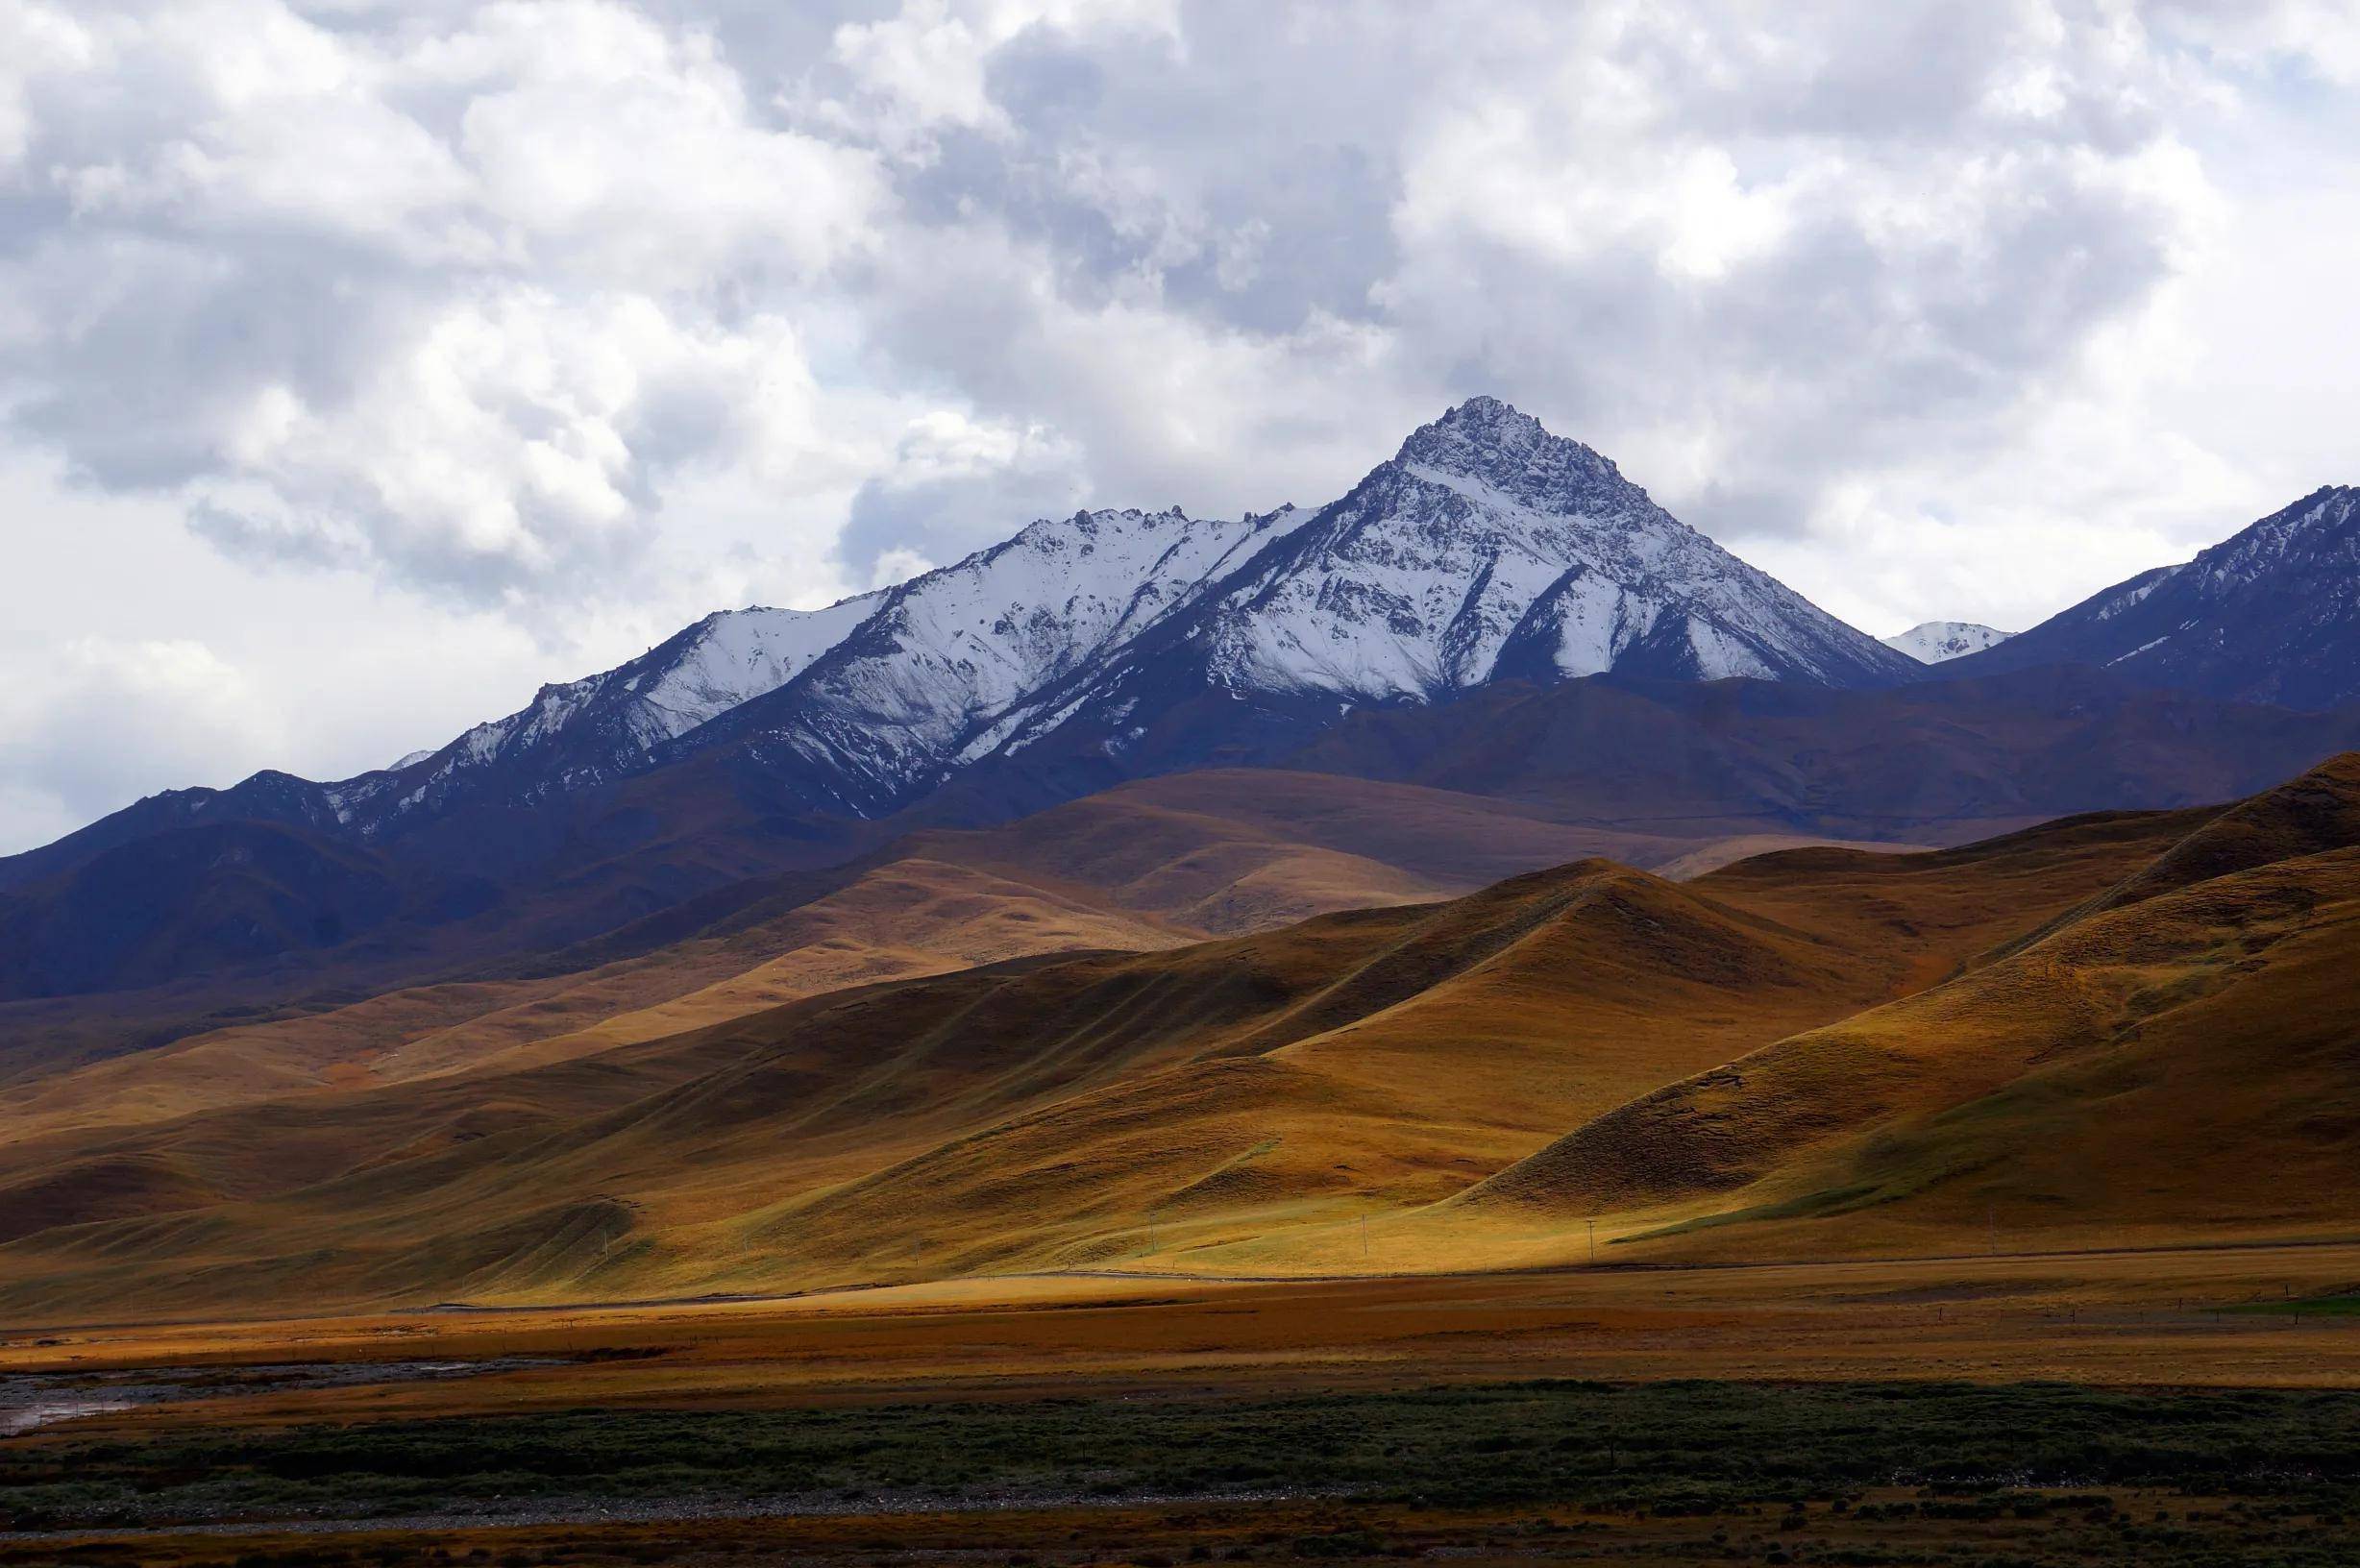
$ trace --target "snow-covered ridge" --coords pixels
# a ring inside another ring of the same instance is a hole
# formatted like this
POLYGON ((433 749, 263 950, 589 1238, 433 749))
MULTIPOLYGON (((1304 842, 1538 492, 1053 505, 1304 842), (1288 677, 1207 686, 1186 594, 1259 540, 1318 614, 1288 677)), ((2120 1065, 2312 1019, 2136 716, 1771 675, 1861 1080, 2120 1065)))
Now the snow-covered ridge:
POLYGON ((1886 645, 1925 664, 1934 664, 1980 651, 2004 642, 2013 634, 1979 624, 1950 621, 1930 621, 1881 640, 1886 645))
MULTIPOLYGON (((652 755, 741 743, 765 770, 797 779, 815 806, 870 815, 897 808, 969 767, 1021 751, 1067 723, 1136 737, 1150 720, 1136 686, 1333 700, 1338 713, 1359 703, 1433 699, 1509 675, 1548 680, 1617 668, 1709 679, 1735 675, 1834 681, 1903 679, 1904 662, 1670 517, 1603 456, 1495 400, 1475 399, 1419 429, 1343 500, 1315 513, 1291 507, 1237 519, 1192 519, 1179 511, 1094 510, 1034 523, 1007 541, 875 596, 865 618, 786 677, 724 708, 729 689, 691 711, 696 723, 632 732, 652 755)), ((548 693, 548 722, 570 732, 588 723, 570 690, 548 693)), ((503 757, 531 739, 500 727, 476 741, 503 757)))
POLYGON ((1494 399, 1475 398, 1415 431, 1344 498, 1313 512, 1288 507, 1235 519, 1192 519, 1179 511, 1096 510, 1034 523, 1001 543, 899 585, 811 611, 756 608, 710 615, 627 665, 541 690, 524 709, 475 727, 428 756, 311 791, 300 814, 371 838, 469 803, 525 807, 722 746, 809 808, 874 816, 905 805, 960 773, 1069 731, 1074 747, 1111 758, 1191 696, 1284 705, 1331 718, 1361 704, 1437 700, 1497 679, 1551 681, 1614 670, 1673 678, 1754 677, 1871 685, 1907 678, 1908 661, 1828 615, 1666 513, 1603 455, 1494 399))
POLYGON ((987 753, 1004 732, 1006 718, 1038 692, 1155 627, 1256 550, 1292 530, 1304 515, 1290 507, 1236 520, 1191 519, 1180 511, 1101 510, 1036 523, 1010 540, 889 591, 873 617, 775 701, 747 708, 744 727, 772 736, 804 764, 841 781, 836 803, 866 811, 933 783, 952 765, 987 753))
POLYGON ((466 788, 472 774, 504 772, 511 775, 504 795, 528 798, 630 771, 659 746, 792 679, 873 613, 883 595, 871 592, 812 612, 760 606, 710 614, 631 662, 578 680, 544 686, 525 709, 471 728, 440 749, 411 753, 391 768, 322 787, 325 801, 336 821, 374 834, 393 820, 466 788))
POLYGON ((593 713, 615 727, 622 742, 640 750, 686 732, 737 706, 783 684, 875 612, 882 595, 872 592, 813 612, 759 607, 711 614, 635 661, 579 681, 544 687, 526 710, 470 731, 443 752, 452 766, 481 765, 555 739, 593 713))
POLYGON ((1047 688, 996 725, 988 738, 1004 754, 1035 747, 1060 729, 1101 736, 1113 755, 1144 734, 1156 712, 1202 692, 1221 693, 1249 706, 1279 700, 1337 714, 1364 704, 1434 701, 1498 679, 1551 681, 1611 671, 1704 680, 1737 675, 1854 685, 1907 679, 1908 661, 1828 615, 1669 515, 1604 457, 1493 399, 1475 399, 1420 429, 1345 496, 1270 542, 1156 635, 1117 649, 1085 675, 1047 688))

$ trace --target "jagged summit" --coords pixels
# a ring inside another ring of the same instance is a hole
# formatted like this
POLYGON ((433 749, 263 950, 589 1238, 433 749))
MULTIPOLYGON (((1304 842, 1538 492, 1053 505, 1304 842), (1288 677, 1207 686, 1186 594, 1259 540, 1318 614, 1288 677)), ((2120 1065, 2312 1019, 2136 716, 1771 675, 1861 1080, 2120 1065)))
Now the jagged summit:
POLYGON ((1524 504, 1547 507, 1601 487, 1627 484, 1613 462, 1582 443, 1549 432, 1539 420, 1494 397, 1471 397, 1405 438, 1394 462, 1438 478, 1480 479, 1524 504))
POLYGON ((1500 678, 1553 682, 1611 671, 1694 680, 1742 676, 1837 685, 1877 685, 1907 679, 1914 664, 1831 617, 1672 517, 1601 455, 1496 399, 1470 399, 1421 429, 1349 492, 1262 551, 1161 633, 1043 693, 994 743, 1009 751, 1095 732, 1119 754, 1153 734, 1159 714, 1212 693, 1255 706, 1313 703, 1332 714, 1364 704, 1439 701, 1500 678))
POLYGON ((1298 551, 1253 597, 1225 634, 1218 665, 1229 679, 1339 691, 1364 699, 1436 696, 1505 676, 1548 680, 1622 670, 1709 680, 1734 674, 1848 685, 1899 678, 1903 668, 1886 651, 1679 522, 1601 454, 1494 398, 1475 398, 1412 434, 1398 454, 1302 530, 1298 551))

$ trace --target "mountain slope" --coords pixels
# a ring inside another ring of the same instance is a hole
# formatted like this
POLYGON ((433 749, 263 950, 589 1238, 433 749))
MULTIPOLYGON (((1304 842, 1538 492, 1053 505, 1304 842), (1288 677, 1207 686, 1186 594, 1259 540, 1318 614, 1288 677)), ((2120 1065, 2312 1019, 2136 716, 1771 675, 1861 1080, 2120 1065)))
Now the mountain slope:
POLYGON ((1614 1230, 1709 1252, 1924 1246, 1928 1236, 1988 1224, 2115 1242, 2178 1234, 2193 1222, 2223 1236, 2276 1227, 2291 1235, 2349 1222, 2343 1196, 2360 1166, 2360 1101, 2349 1089, 2360 1004, 2343 978, 2360 956, 2360 757, 2346 756, 2198 826, 2139 871, 1996 960, 1905 999, 1794 1037, 1615 1109, 1480 1186, 1464 1201, 1476 1211, 1614 1215, 1614 1230))
POLYGON ((0 1306, 21 1311, 139 1311, 141 1301, 324 1300, 698 1292, 1108 1261, 1157 1246, 1162 1266, 1213 1266, 1222 1248, 1257 1248, 1255 1267, 1300 1267, 1344 1221, 1443 1199, 1619 1102, 1750 1048, 1905 992, 2011 932, 2118 883, 2192 825, 2179 815, 2092 818, 1938 855, 1798 851, 1731 868, 1684 888, 1594 859, 1519 878, 1446 903, 1331 915, 1275 931, 1157 952, 1044 959, 818 996, 686 1033, 546 1061, 510 1051, 474 1071, 332 1084, 308 1092, 108 1126, 50 1122, 0 1142, 0 1188, 37 1190, 41 1209, 0 1254, 0 1306))
POLYGON ((2154 569, 2114 586, 1988 650, 1960 659, 1953 669, 1965 674, 2070 663, 2101 666, 2140 683, 2304 709, 2326 709, 2360 699, 2360 604, 2348 590, 2360 571, 2360 487, 2324 487, 2177 566, 2154 569))
POLYGON ((794 681, 684 742, 687 749, 734 745, 782 775, 805 780, 814 803, 862 817, 880 815, 938 786, 976 736, 1040 691, 1154 626, 1192 601, 1206 585, 1298 525, 1302 515, 1291 508, 1235 521, 1192 520, 1178 512, 1100 511, 1030 526, 1015 538, 889 591, 868 622, 794 681))
POLYGON ((1849 840, 1912 837, 1949 842, 2080 811, 2187 806, 2249 795, 2360 742, 2360 714, 2302 715, 2142 688, 2101 671, 2046 671, 1865 692, 1744 681, 1712 684, 1601 678, 1538 689, 1504 683, 1443 707, 1355 713, 1289 757, 1291 767, 1553 803, 1639 832, 1745 831, 1745 822, 1849 840), (1727 815, 1737 801, 1748 802, 1742 822, 1727 815))
POLYGON ((1547 683, 1609 672, 1704 681, 1734 676, 1841 686, 1877 686, 1907 679, 1914 664, 1825 613, 1672 518, 1603 457, 1493 399, 1476 398, 1414 433, 1391 459, 1156 631, 1042 694, 969 751, 971 757, 1076 747, 1123 755, 1172 756, 1171 730, 1187 734, 1179 754, 1213 755, 1241 737, 1286 733, 1305 738, 1350 708, 1442 700, 1506 678, 1547 683))
POLYGON ((1980 624, 1934 620, 1921 624, 1903 632, 1881 639, 1886 645, 1925 664, 1933 665, 1993 648, 2013 635, 1980 624))

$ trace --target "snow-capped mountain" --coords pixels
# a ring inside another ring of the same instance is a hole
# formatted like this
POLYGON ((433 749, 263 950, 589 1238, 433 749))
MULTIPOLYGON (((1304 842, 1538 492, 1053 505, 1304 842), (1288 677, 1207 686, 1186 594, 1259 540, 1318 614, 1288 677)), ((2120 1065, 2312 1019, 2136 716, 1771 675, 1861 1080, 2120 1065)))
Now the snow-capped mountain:
MULTIPOLYGON (((660 929, 686 903, 773 895, 771 880, 840 866, 917 820, 883 821, 922 802, 936 823, 1002 821, 1148 773, 1266 765, 1508 794, 1643 761, 1682 773, 1690 747, 1738 717, 1809 712, 1839 749, 1875 748, 1853 701, 1688 687, 1731 675, 1824 688, 1875 688, 2063 662, 2110 666, 2109 673, 1951 685, 1959 702, 2050 711, 2082 736, 2092 711, 2120 717, 2132 740, 2098 738, 2071 803, 2123 802, 2120 757, 2209 726, 2204 747, 2239 756, 2348 746, 2350 721, 2245 706, 2197 718, 2139 683, 2321 708, 2360 698, 2360 490, 2325 489, 2182 565, 2144 574, 2028 632, 1930 668, 1834 619, 1677 521, 1601 455, 1495 400, 1477 398, 1419 429, 1338 502, 1219 522, 1165 512, 1096 511, 1033 524, 1006 542, 900 585, 812 611, 752 609, 710 616, 618 669, 542 690, 527 707, 389 768, 327 785, 265 771, 228 790, 167 791, 0 866, 0 911, 58 960, 22 984, 71 989, 121 971, 160 979, 302 948, 361 945, 390 972, 475 954, 479 934, 546 946, 660 929)), ((1785 769, 1794 736, 1783 729, 1712 764, 1736 798, 1785 769)), ((1989 629, 1942 625, 1935 651, 1989 629)))
POLYGON ((1493 398, 1474 398, 1412 434, 1394 457, 1329 511, 1293 558, 1225 607, 1217 674, 1361 696, 1433 696, 1511 674, 1546 680, 1617 671, 1708 679, 1738 675, 1840 685, 1897 679, 1905 673, 1879 646, 1671 516, 1600 454, 1493 398), (1317 609, 1350 600, 1364 607, 1354 631, 1374 652, 1354 679, 1324 666, 1320 648, 1337 640, 1317 609))
POLYGON ((1304 514, 1290 507, 1235 521, 1191 519, 1179 511, 1103 510, 1035 523, 1008 541, 888 591, 873 615, 798 680, 736 711, 688 743, 700 748, 745 738, 775 764, 808 777, 825 803, 864 815, 895 805, 939 781, 946 769, 1045 686, 1085 668, 1188 604, 1210 583, 1299 524, 1304 514))
MULTIPOLYGON (((1915 664, 1834 619, 1673 518, 1604 457, 1494 399, 1475 398, 1416 431, 1344 498, 1312 513, 1291 507, 1230 521, 1112 509, 1035 523, 1005 542, 902 584, 812 611, 753 609, 711 615, 628 664, 538 693, 530 705, 390 768, 325 785, 267 772, 227 791, 169 791, 74 837, 86 845, 205 821, 258 819, 380 844, 467 808, 523 809, 720 749, 761 780, 761 793, 799 810, 875 818, 1062 732, 1067 744, 1031 753, 1074 763, 1046 796, 1097 776, 1285 750, 1357 706, 1439 701, 1502 678, 1548 683, 1610 671, 1691 680, 1741 675, 1839 687, 1905 681, 1915 664)), ((0 874, 31 875, 60 857, 39 851, 0 874)))
POLYGON ((2104 667, 2140 683, 2305 709, 2326 709, 2360 699, 2360 487, 2330 486, 2263 519, 2182 564, 2151 570, 2111 587, 1989 650, 1961 659, 1952 668, 1969 674, 2066 662, 2104 667))
POLYGON ((1094 668, 1047 689, 985 739, 1003 751, 1020 751, 1064 726, 1103 732, 1118 749, 1141 737, 1160 710, 1209 692, 1253 704, 1315 705, 1331 713, 1357 705, 1437 700, 1501 678, 1552 681, 1610 672, 1699 680, 1741 676, 1844 686, 1888 684, 1910 678, 1912 662, 1827 614, 1669 515, 1603 456, 1492 398, 1476 398, 1422 428, 1347 495, 1270 544, 1195 604, 1094 668))
POLYGON ((1950 621, 1929 621, 1903 632, 1881 639, 1886 645, 1926 665, 1938 664, 1995 647, 2014 635, 1980 624, 1950 621))

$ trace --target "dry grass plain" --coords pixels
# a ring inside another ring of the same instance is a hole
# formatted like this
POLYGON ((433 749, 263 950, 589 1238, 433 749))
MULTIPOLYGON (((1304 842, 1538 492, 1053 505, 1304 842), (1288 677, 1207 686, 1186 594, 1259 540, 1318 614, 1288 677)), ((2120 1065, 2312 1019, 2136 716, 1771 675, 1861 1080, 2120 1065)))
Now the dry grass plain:
POLYGON ((2275 1439, 2286 1417, 2360 1423, 2360 1315, 2273 1307, 2333 1296, 2360 1278, 2360 1240, 2318 1244, 1266 1282, 1062 1275, 820 1294, 790 1300, 432 1312, 15 1333, 0 1345, 0 1375, 336 1361, 544 1360, 551 1363, 476 1377, 210 1396, 88 1416, 0 1444, 0 1470, 30 1475, 145 1462, 153 1494, 117 1526, 35 1515, 0 1536, 0 1562, 330 1565, 418 1561, 1175 1564, 1185 1559, 1726 1562, 2331 1562, 2351 1541, 2318 1475, 2296 1489, 2247 1473, 2275 1439), (908 1483, 780 1497, 716 1495, 692 1473, 666 1498, 583 1496, 578 1470, 433 1511, 348 1490, 176 1527, 165 1500, 192 1486, 189 1452, 242 1468, 307 1444, 515 1440, 546 1447, 553 1433, 716 1427, 743 1442, 774 1421, 823 1422, 837 1435, 935 1424, 962 1475, 982 1449, 1015 1449, 1003 1426, 1082 1446, 1152 1438, 1168 1419, 1176 1431, 1167 1460, 1223 1475, 1221 1433, 1289 1423, 1404 1424, 1371 1481, 1174 1489, 1126 1483, 1113 1455, 1069 1494, 1017 1487, 956 1498, 908 1483), (2222 1470, 2079 1478, 2031 1460, 2018 1476, 1940 1475, 1950 1443, 1980 1456, 2011 1421, 2176 1430, 2198 1387, 2226 1390, 2222 1470), (1538 1440, 1530 1471, 1517 1457, 1537 1420, 1569 1399, 1575 1433, 1615 1410, 1607 1474, 1543 1472, 1575 1439, 1538 1440), (1482 1472, 1463 1487, 1416 1458, 1438 1415, 1482 1472), (1864 1456, 1843 1449, 1923 1389, 1933 1436, 1910 1427, 1864 1456), (1687 1445, 1652 1433, 1651 1388, 1696 1413, 1687 1445))
POLYGON ((458 1415, 579 1405, 750 1405, 1180 1388, 1214 1392, 1542 1378, 1862 1381, 1932 1377, 1989 1382, 2046 1380, 2113 1385, 2360 1387, 2360 1315, 2293 1306, 2339 1296, 2360 1279, 2360 1236, 2339 1241, 1698 1266, 1628 1266, 1288 1281, 1211 1280, 1147 1273, 1029 1276, 811 1294, 783 1300, 621 1304, 19 1330, 0 1341, 0 1373, 339 1361, 572 1357, 570 1363, 448 1382, 322 1389, 158 1406, 83 1421, 90 1433, 170 1424, 458 1415))
MULTIPOLYGON (((1601 859, 1213 940, 1163 942, 1164 922, 1278 862, 1223 851, 1175 881, 1134 801, 1117 821, 1067 823, 1098 891, 1088 900, 986 862, 894 862, 884 910, 971 901, 978 943, 1004 918, 1141 922, 1120 952, 1044 953, 775 1001, 730 978, 652 1006, 727 1015, 687 1030, 516 1041, 388 1081, 41 1125, 0 1155, 19 1237, 0 1254, 0 1402, 79 1401, 80 1412, 0 1442, 0 1563, 150 1561, 250 1568, 396 1561, 1140 1564, 1226 1558, 1903 1564, 2332 1563, 2360 1559, 2360 757, 2224 810, 2090 816, 1939 852, 1777 849, 1677 882, 1601 859)), ((1382 812, 1347 834, 1382 847, 1382 812)))

